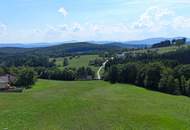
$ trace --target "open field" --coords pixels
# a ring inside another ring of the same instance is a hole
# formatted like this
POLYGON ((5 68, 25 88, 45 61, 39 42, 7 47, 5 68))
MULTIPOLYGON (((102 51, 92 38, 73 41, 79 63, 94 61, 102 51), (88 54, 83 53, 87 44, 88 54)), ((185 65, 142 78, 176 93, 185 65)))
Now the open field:
MULTIPOLYGON (((70 57, 67 57, 69 61, 69 65, 65 67, 67 67, 76 68, 83 67, 81 66, 87 67, 89 63, 90 60, 94 60, 100 56, 97 55, 80 55, 82 56, 78 57, 77 56, 71 59, 68 58, 70 57)), ((57 58, 56 61, 57 67, 58 65, 60 69, 64 69, 65 68, 63 65, 63 59, 65 58, 57 58)), ((97 71, 99 67, 89 66, 95 71, 97 71)))
MULTIPOLYGON (((181 47, 175 46, 171 46, 169 47, 163 47, 157 48, 145 49, 134 51, 137 52, 141 52, 139 53, 145 52, 149 50, 150 51, 156 51, 160 54, 167 53, 167 52, 171 52, 175 51, 181 47)), ((183 47, 187 47, 190 45, 182 45, 184 46, 180 46, 183 47)))
POLYGON ((122 130, 127 129, 150 129, 154 130, 161 129, 174 129, 179 130, 190 129, 190 98, 181 96, 174 96, 151 91, 129 85, 117 84, 113 85, 103 81, 80 81, 72 82, 39 80, 33 88, 22 93, 0 93, 0 129, 7 128, 11 130, 56 130, 69 129, 97 130, 102 129, 113 130, 118 129, 122 130))

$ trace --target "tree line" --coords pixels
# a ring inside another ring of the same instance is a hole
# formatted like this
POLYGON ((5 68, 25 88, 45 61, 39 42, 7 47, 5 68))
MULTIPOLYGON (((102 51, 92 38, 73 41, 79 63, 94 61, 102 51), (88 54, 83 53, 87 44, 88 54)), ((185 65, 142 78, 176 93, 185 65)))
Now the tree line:
POLYGON ((186 38, 182 38, 178 39, 174 39, 170 41, 171 40, 160 41, 162 42, 157 43, 152 45, 152 49, 153 48, 166 47, 174 45, 179 46, 186 44, 186 38))
POLYGON ((112 65, 114 61, 116 63, 118 64, 119 63, 121 64, 133 61, 135 62, 136 61, 141 61, 147 63, 155 61, 161 61, 166 62, 171 61, 175 62, 179 64, 190 64, 190 55, 189 57, 190 51, 190 46, 186 46, 188 47, 182 47, 178 49, 175 51, 168 52, 166 53, 160 54, 156 51, 153 51, 149 50, 145 52, 135 52, 131 51, 127 52, 124 58, 117 58, 117 56, 113 62, 112 60, 112 65))
POLYGON ((190 65, 178 65, 174 67, 174 68, 161 62, 151 62, 147 64, 142 62, 130 62, 126 64, 116 64, 111 66, 107 68, 104 79, 113 83, 119 82, 120 83, 128 83, 137 85, 149 89, 163 92, 171 94, 182 95, 190 96, 190 65))
POLYGON ((29 67, 24 66, 20 67, 0 67, 0 75, 10 74, 11 75, 15 77, 15 81, 10 84, 13 86, 25 88, 31 88, 32 85, 34 85, 38 78, 52 80, 62 80, 66 81, 83 80, 93 80, 95 77, 95 72, 89 67, 80 67, 76 69, 77 68, 66 68, 63 70, 61 70, 55 67, 48 68, 44 67, 29 67))
POLYGON ((42 68, 36 68, 36 69, 37 74, 38 72, 39 78, 43 79, 60 80, 72 81, 75 80, 91 80, 95 78, 95 72, 89 67, 70 68, 66 68, 62 70, 59 69, 55 67, 53 68, 46 68, 40 67, 42 68))
POLYGON ((160 54, 154 51, 150 51, 139 53, 135 53, 131 52, 126 54, 125 58, 120 58, 116 57, 112 60, 111 60, 106 64, 105 71, 104 79, 113 83, 119 82, 122 83, 128 83, 135 84, 139 86, 145 87, 145 88, 172 94, 183 95, 190 96, 190 55, 189 57, 190 51, 190 47, 183 47, 178 49, 177 50, 177 51, 160 54))
POLYGON ((93 66, 100 67, 103 63, 105 60, 105 58, 95 58, 97 59, 91 60, 89 62, 89 66, 93 66))
POLYGON ((44 56, 32 55, 14 55, 16 56, 12 56, 0 57, 0 66, 3 67, 13 67, 11 66, 18 67, 24 66, 35 67, 51 67, 55 66, 55 63, 54 62, 49 60, 49 57, 44 56))

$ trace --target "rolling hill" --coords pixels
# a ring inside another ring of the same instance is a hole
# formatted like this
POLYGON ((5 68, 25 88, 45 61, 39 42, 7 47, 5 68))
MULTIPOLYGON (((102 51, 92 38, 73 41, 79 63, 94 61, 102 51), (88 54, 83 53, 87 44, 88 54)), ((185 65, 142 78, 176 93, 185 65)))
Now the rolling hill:
MULTIPOLYGON (((0 44, 0 54, 3 55, 10 55, 29 54, 43 55, 57 57, 69 54, 84 54, 100 52, 111 51, 121 50, 123 48, 142 48, 149 47, 153 44, 167 39, 171 40, 173 38, 151 38, 153 39, 148 39, 136 41, 119 42, 107 41, 102 41, 97 42, 93 41, 89 42, 81 42, 61 43, 50 43, 22 44, 0 44)), ((187 39, 187 43, 189 43, 189 39, 187 39)))
MULTIPOLYGON (((140 40, 124 41, 86 41, 86 43, 99 44, 109 44, 113 45, 114 43, 114 45, 126 48, 128 47, 131 48, 136 48, 140 47, 140 48, 145 46, 149 46, 156 43, 166 40, 171 40, 175 38, 179 38, 181 37, 167 38, 162 37, 158 38, 151 38, 140 40)), ((47 47, 59 45, 71 43, 79 43, 81 42, 73 41, 67 41, 63 42, 51 42, 47 43, 49 42, 42 43, 44 42, 38 43, 0 43, 0 48, 10 47, 23 48, 34 48, 47 47)), ((188 38, 187 39, 188 44, 190 40, 189 38, 188 38)))
POLYGON ((142 48, 149 47, 152 45, 144 44, 139 44, 133 43, 135 44, 126 43, 116 42, 112 42, 107 44, 108 45, 117 46, 123 48, 130 48, 128 49, 133 48, 142 48))
POLYGON ((107 44, 94 44, 86 42, 80 42, 76 43, 70 43, 58 45, 46 47, 30 48, 26 48, 10 47, 6 47, 0 48, 0 53, 6 55, 24 54, 26 55, 29 54, 43 55, 50 56, 55 56, 55 57, 64 55, 65 54, 83 54, 99 52, 110 51, 119 50, 122 48, 120 47, 115 45, 107 44))

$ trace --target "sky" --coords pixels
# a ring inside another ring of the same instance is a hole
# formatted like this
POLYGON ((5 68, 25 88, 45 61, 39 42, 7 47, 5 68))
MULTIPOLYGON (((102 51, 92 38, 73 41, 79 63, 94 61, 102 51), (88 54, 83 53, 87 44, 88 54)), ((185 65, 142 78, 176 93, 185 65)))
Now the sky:
POLYGON ((137 40, 156 37, 190 37, 190 0, 0 0, 0 43, 24 43, 47 42, 77 41, 122 41, 137 40))

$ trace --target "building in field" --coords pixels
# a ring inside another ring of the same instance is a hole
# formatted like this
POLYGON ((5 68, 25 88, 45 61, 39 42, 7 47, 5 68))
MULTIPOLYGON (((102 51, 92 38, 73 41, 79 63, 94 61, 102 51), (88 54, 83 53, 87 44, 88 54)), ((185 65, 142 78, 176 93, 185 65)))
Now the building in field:
POLYGON ((116 55, 117 58, 124 59, 126 57, 126 53, 124 51, 123 53, 117 54, 116 55))
POLYGON ((11 86, 11 82, 12 84, 16 79, 16 77, 12 75, 8 74, 4 74, 6 75, 0 75, 0 90, 8 88, 7 89, 11 86))

